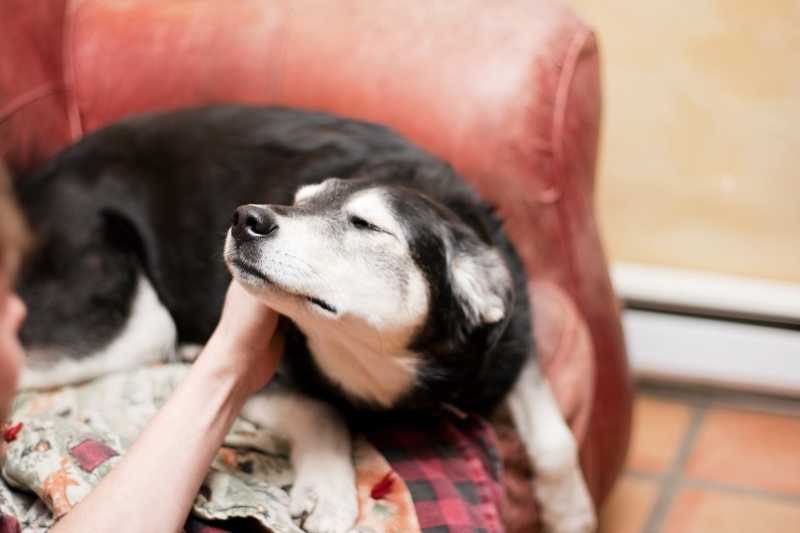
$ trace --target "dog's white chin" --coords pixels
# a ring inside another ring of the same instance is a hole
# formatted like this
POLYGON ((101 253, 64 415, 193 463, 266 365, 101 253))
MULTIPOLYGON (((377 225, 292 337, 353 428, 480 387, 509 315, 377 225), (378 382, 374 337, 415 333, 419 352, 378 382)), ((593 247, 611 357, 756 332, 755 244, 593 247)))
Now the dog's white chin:
POLYGON ((273 282, 257 278, 246 273, 243 274, 233 267, 232 269, 234 279, 261 302, 295 321, 301 320, 305 317, 320 317, 332 319, 337 317, 336 308, 322 299, 298 293, 273 282))

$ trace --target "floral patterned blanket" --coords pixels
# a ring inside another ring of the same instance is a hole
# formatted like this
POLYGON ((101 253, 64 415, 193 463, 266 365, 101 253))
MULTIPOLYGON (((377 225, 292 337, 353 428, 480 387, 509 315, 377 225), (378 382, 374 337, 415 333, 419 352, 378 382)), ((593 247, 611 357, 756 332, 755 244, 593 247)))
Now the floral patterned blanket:
MULTIPOLYGON (((176 363, 154 366, 105 376, 84 384, 42 392, 22 392, 16 398, 12 420, 22 425, 0 452, 0 531, 40 532, 48 530, 57 518, 68 512, 115 464, 187 372, 188 364, 176 363)), ((237 419, 212 465, 193 506, 194 525, 198 519, 216 524, 244 519, 266 531, 277 533, 301 533, 288 514, 288 492, 294 476, 288 457, 288 444, 268 428, 259 427, 243 419, 237 419)), ((382 455, 363 436, 354 437, 354 464, 356 468, 360 513, 354 532, 362 533, 419 532, 420 528, 413 501, 406 485, 382 455)), ((198 530, 195 525, 186 530, 198 530)))

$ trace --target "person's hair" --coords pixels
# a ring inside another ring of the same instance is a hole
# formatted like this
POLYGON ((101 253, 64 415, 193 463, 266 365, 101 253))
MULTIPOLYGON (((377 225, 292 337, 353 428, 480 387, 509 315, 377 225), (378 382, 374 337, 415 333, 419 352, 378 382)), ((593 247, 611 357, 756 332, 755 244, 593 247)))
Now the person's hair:
POLYGON ((13 195, 13 187, 10 176, 0 163, 0 273, 5 274, 4 270, 9 266, 8 262, 12 254, 21 254, 26 251, 31 240, 30 235, 20 210, 13 195))

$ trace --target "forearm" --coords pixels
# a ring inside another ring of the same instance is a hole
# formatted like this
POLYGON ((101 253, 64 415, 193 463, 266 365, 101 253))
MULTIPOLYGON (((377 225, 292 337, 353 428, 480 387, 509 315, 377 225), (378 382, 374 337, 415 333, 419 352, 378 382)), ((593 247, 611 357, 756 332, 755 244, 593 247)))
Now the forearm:
POLYGON ((237 391, 238 381, 229 373, 209 364, 201 357, 166 403, 116 466, 84 500, 60 520, 52 531, 56 533, 67 533, 73 531, 112 531, 120 533, 146 531, 180 531, 188 515, 196 494, 222 441, 247 397, 242 391, 237 391))
POLYGON ((258 302, 236 283, 232 283, 227 294, 220 322, 192 368, 168 400, 119 462, 87 496, 58 522, 52 531, 58 533, 93 531, 121 533, 147 531, 178 532, 183 527, 197 493, 213 459, 239 411, 253 392, 262 386, 273 376, 283 352, 283 334, 275 332, 278 315, 258 302))

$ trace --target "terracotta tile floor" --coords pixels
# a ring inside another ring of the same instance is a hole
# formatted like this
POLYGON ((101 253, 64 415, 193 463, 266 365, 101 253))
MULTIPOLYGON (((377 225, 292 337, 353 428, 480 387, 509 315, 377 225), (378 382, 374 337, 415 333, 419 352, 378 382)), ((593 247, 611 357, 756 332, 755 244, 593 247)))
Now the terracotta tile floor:
POLYGON ((741 393, 683 388, 651 383, 639 385, 635 400, 632 438, 625 469, 600 514, 600 533, 800 533, 800 400, 796 401, 741 393))

